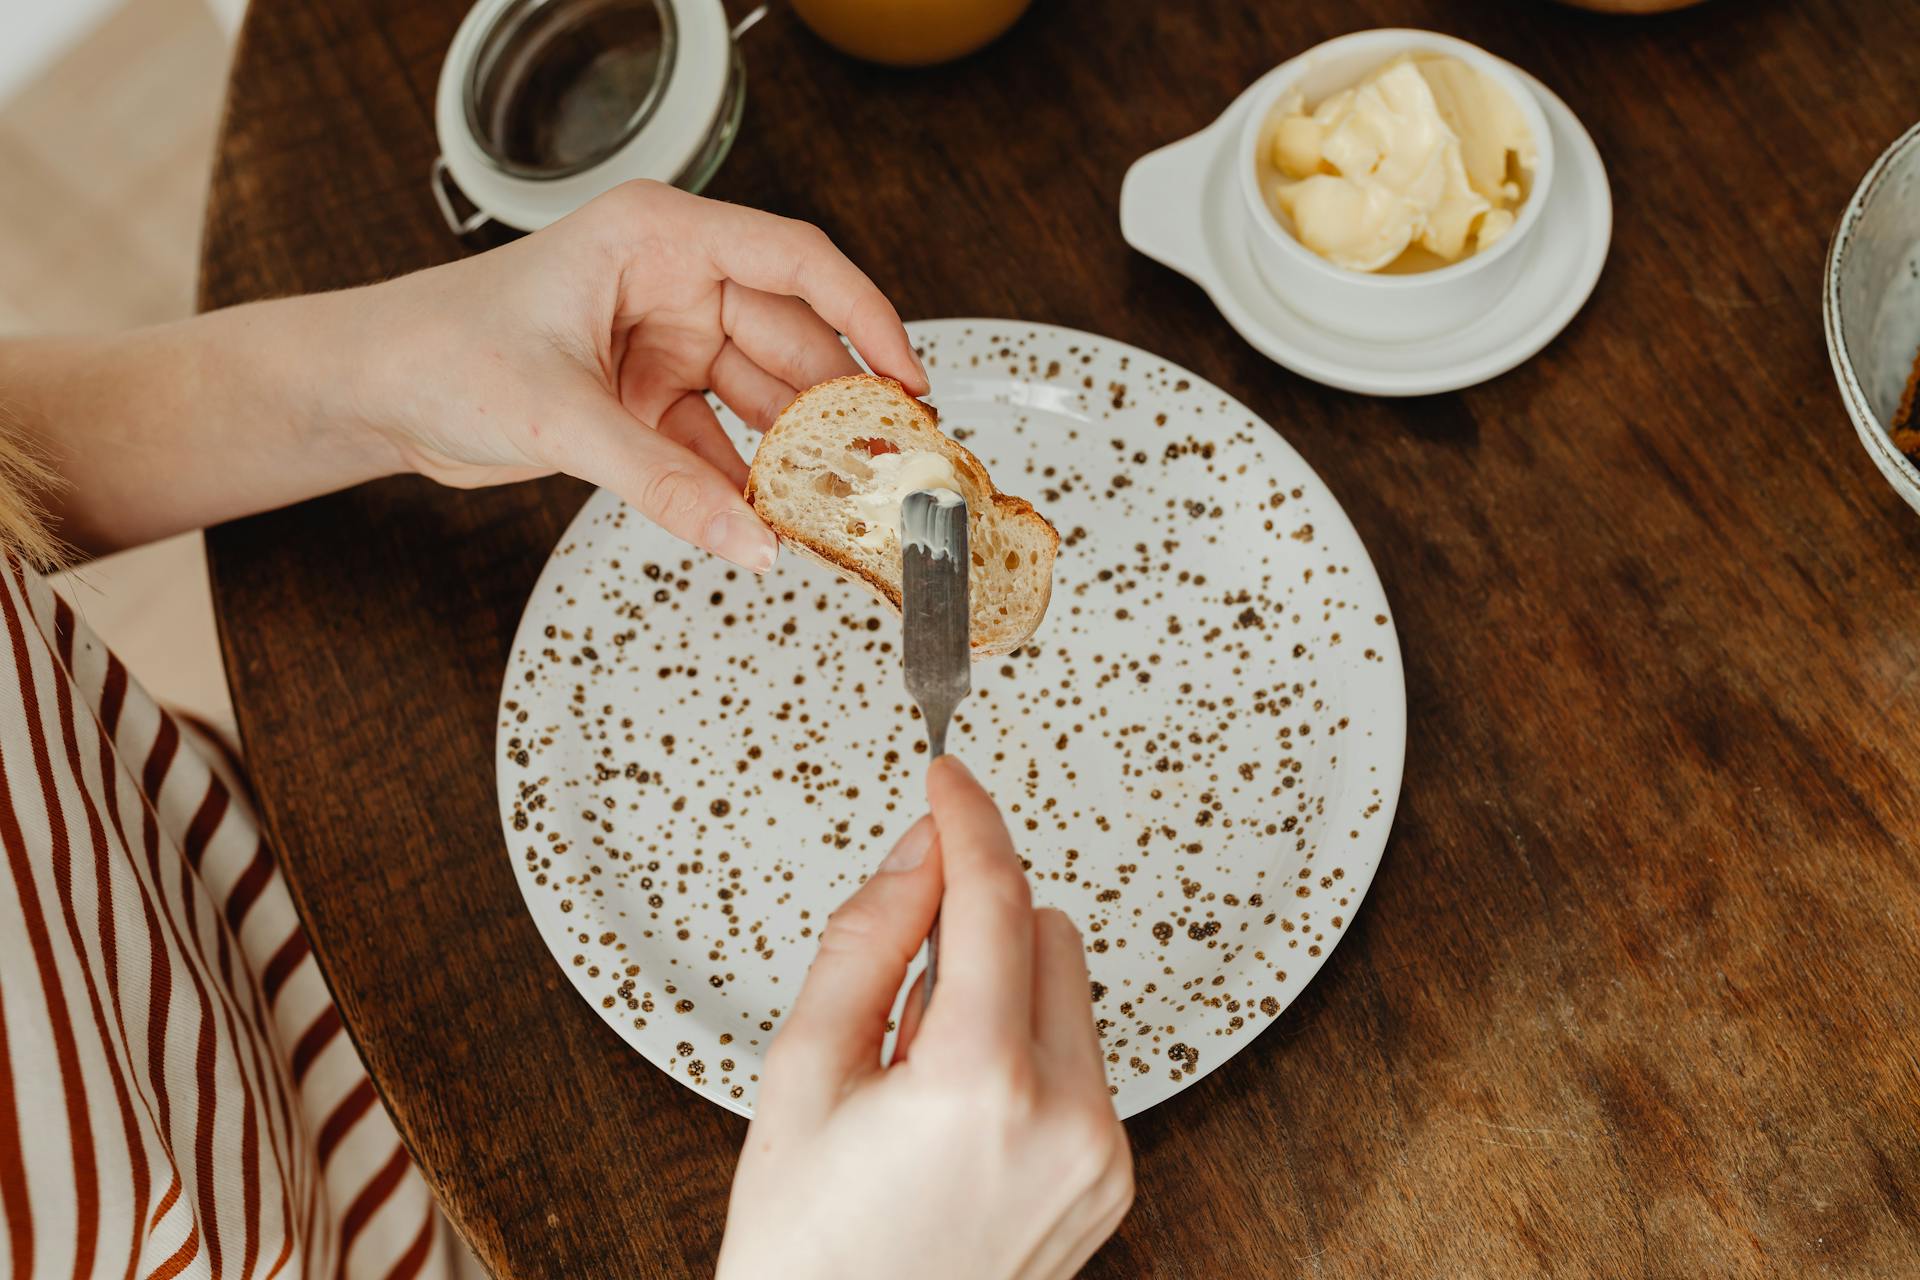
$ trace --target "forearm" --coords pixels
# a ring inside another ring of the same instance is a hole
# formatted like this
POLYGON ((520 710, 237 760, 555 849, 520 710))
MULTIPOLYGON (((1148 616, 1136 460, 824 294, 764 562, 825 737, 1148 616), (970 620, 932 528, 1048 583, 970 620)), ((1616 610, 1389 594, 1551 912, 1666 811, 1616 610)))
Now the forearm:
POLYGON ((58 537, 80 553, 100 553, 268 509, 404 470, 463 487, 520 481, 561 471, 613 490, 672 534, 758 573, 772 565, 777 543, 741 494, 743 463, 705 396, 711 391, 753 425, 767 426, 802 387, 856 370, 839 335, 844 332, 873 368, 920 394, 928 385, 903 326, 882 293, 815 228, 650 183, 628 183, 547 229, 498 249, 363 289, 259 304, 117 337, 0 342, 0 410, 61 480, 39 493, 58 537))
POLYGON ((370 363, 388 358, 368 324, 367 292, 356 291, 250 305, 121 335, 0 341, 0 408, 64 482, 40 494, 57 537, 82 554, 99 554, 331 492, 400 469, 399 457, 368 420, 365 389, 370 363))

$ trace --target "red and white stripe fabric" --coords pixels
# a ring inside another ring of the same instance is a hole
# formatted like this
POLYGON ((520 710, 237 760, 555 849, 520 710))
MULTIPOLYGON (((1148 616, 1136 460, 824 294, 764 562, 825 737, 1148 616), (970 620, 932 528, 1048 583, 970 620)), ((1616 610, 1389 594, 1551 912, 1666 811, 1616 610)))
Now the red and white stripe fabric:
POLYGON ((412 1166, 339 1020, 251 808, 232 773, 211 766, 215 744, 158 707, 41 579, 0 564, 0 1065, 0 1205, 8 1237, 0 1277, 400 1278, 478 1274, 412 1166))

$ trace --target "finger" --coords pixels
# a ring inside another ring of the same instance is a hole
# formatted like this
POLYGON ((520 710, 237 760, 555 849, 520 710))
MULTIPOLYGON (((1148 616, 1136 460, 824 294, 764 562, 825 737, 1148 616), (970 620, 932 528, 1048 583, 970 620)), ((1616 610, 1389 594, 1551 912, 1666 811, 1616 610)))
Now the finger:
POLYGON ((857 1077, 880 1068, 879 1052, 893 1001, 939 907, 942 876, 939 844, 934 823, 925 817, 908 830, 872 877, 833 914, 821 936, 818 953, 780 1034, 780 1056, 769 1061, 769 1081, 774 1065, 793 1076, 780 1087, 834 1097, 857 1077))
POLYGON ((566 426, 546 429, 542 460, 576 477, 610 489, 671 534, 758 574, 770 571, 777 557, 778 540, 746 503, 739 486, 713 464, 683 444, 638 422, 607 394, 597 388, 556 406, 555 419, 566 426))
POLYGON ((705 201, 696 224, 702 232, 708 259, 723 277, 762 292, 800 297, 835 330, 845 334, 874 371, 897 379, 916 395, 929 390, 927 378, 895 309, 873 282, 814 225, 739 206, 705 201))
POLYGON ((923 969, 916 973, 913 981, 908 988, 892 1053, 890 1065, 897 1066, 906 1060, 923 1021, 927 1004, 926 993, 926 973, 923 969))
POLYGON ((1035 950, 1032 1034, 1035 1040, 1055 1061, 1084 1071, 1104 1089, 1105 1084, 1102 1051, 1092 1011, 1090 980, 1081 936, 1069 917, 1056 909, 1044 909, 1034 913, 1035 950))
POLYGON ((686 446, 721 472, 737 490, 744 489, 748 478, 748 467, 702 394, 688 391, 661 416, 657 429, 668 438, 686 446))
POLYGON ((723 293, 722 324, 730 339, 758 366, 798 390, 835 377, 860 373, 859 367, 835 331, 809 305, 795 297, 766 293, 729 281, 723 293))
POLYGON ((763 431, 770 427, 777 416, 795 397, 797 388, 769 373, 747 355, 732 341, 728 340, 710 368, 709 378, 716 394, 750 426, 763 431))
POLYGON ((1001 815, 988 794, 957 759, 944 755, 929 768, 927 786, 943 854, 945 894, 941 908, 941 972, 928 1012, 928 1020, 962 1027, 980 1043, 998 1046, 1030 1044, 1034 934, 1029 887, 1001 815))

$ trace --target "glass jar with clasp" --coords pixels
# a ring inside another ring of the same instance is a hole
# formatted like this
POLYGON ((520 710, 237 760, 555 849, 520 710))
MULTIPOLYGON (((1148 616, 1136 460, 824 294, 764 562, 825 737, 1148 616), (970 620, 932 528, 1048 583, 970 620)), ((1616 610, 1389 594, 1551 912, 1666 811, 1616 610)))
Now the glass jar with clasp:
POLYGON ((746 84, 736 41, 766 13, 764 5, 731 24, 719 0, 479 0, 457 30, 441 70, 435 112, 440 151, 431 173, 432 193, 451 232, 465 234, 493 221, 524 231, 543 227, 623 181, 647 177, 699 192, 712 177, 732 145, 742 117, 746 84))

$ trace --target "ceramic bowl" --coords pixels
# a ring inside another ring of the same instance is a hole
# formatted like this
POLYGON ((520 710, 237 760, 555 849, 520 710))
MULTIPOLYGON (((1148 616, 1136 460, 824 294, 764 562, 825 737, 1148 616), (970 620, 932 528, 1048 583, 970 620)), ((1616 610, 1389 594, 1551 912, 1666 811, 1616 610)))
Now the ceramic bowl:
POLYGON ((1410 29, 1378 29, 1354 33, 1325 42, 1288 61, 1263 78, 1240 130, 1238 164, 1241 195, 1248 209, 1248 250, 1264 283, 1289 306, 1331 331, 1384 342, 1416 341, 1461 328, 1488 313, 1508 291, 1525 265, 1534 231, 1548 205, 1554 170, 1552 133, 1540 105, 1505 62, 1464 41, 1436 33, 1410 29), (1274 214, 1263 193, 1258 161, 1260 140, 1270 113, 1283 97, 1298 90, 1309 105, 1350 86, 1395 57, 1410 52, 1429 52, 1455 57, 1481 71, 1508 94, 1519 108, 1536 143, 1537 161, 1531 188, 1512 229, 1489 249, 1433 271, 1405 274, 1365 273, 1338 266, 1307 249, 1274 214))
POLYGON ((1875 465, 1908 504, 1920 512, 1920 468, 1894 447, 1886 428, 1899 402, 1920 345, 1920 125, 1913 126, 1877 159, 1852 197, 1833 236, 1826 263, 1823 314, 1827 344, 1841 396, 1859 438, 1875 465))

